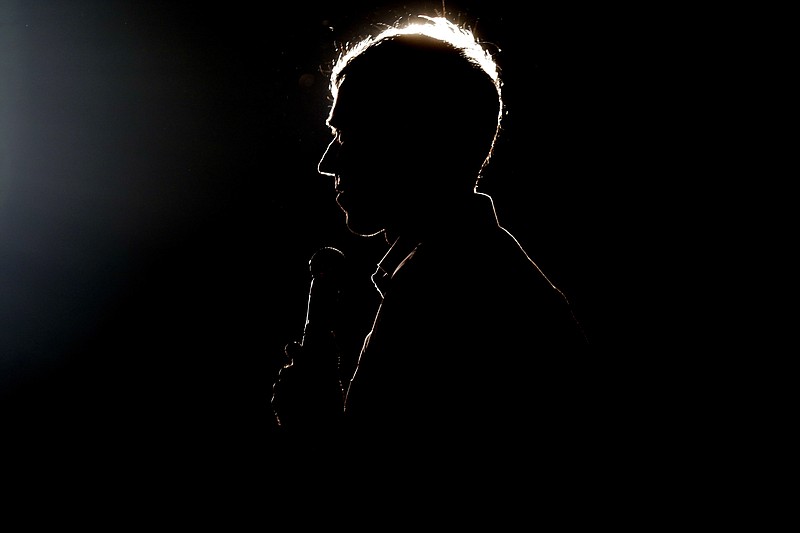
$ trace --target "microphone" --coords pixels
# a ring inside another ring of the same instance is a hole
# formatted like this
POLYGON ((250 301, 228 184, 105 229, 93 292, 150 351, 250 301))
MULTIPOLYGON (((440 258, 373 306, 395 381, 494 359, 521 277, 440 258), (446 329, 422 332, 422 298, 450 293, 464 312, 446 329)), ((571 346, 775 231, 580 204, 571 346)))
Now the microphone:
POLYGON ((323 247, 314 253, 309 261, 309 269, 312 277, 309 289, 305 324, 301 344, 306 349, 321 339, 330 339, 335 329, 339 313, 339 306, 342 294, 345 266, 345 255, 339 250, 332 247, 323 247))
POLYGON ((309 260, 311 279, 309 287, 306 316, 302 340, 288 343, 283 349, 286 360, 273 385, 271 403, 277 425, 301 428, 311 428, 337 420, 342 411, 343 389, 339 373, 339 354, 335 336, 345 280, 345 255, 336 248, 324 247, 315 252, 309 260))

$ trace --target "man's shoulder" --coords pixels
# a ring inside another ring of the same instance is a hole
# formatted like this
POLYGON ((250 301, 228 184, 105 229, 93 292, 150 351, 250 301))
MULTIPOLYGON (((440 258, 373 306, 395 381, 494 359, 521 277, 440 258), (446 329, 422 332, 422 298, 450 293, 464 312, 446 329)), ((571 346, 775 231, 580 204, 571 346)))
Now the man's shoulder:
POLYGON ((512 236, 497 226, 494 230, 471 234, 466 234, 447 242, 435 241, 424 241, 394 275, 391 284, 394 300, 400 299, 412 302, 416 305, 446 301, 452 310, 455 303, 460 308, 450 312, 467 313, 478 307, 483 312, 490 308, 499 316, 513 314, 521 320, 525 316, 533 317, 555 311, 557 315, 562 315, 565 302, 561 293, 530 258, 512 236))

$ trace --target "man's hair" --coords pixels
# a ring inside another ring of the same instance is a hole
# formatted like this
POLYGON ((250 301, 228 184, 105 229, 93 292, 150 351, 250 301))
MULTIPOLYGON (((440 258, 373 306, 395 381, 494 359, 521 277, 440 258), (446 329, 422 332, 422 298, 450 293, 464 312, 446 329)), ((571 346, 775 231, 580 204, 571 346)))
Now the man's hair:
POLYGON ((469 172, 476 180, 491 158, 502 121, 503 105, 499 68, 492 56, 478 41, 472 31, 441 17, 420 16, 421 22, 389 27, 376 36, 367 37, 344 50, 334 64, 330 79, 330 91, 336 102, 342 84, 347 80, 348 108, 358 115, 349 117, 362 126, 386 122, 397 135, 410 135, 422 152, 421 156, 434 155, 433 160, 445 161, 456 174, 469 172), (388 109, 390 116, 380 113, 388 109))

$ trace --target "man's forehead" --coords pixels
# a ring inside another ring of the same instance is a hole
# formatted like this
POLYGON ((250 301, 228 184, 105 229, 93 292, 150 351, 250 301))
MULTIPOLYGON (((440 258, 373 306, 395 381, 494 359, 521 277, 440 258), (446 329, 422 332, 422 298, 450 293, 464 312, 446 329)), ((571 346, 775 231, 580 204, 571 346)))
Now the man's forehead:
POLYGON ((362 108, 369 106, 365 103, 359 104, 348 89, 349 88, 343 81, 339 87, 327 118, 326 123, 329 127, 336 129, 340 129, 348 127, 354 123, 359 113, 363 114, 362 108))

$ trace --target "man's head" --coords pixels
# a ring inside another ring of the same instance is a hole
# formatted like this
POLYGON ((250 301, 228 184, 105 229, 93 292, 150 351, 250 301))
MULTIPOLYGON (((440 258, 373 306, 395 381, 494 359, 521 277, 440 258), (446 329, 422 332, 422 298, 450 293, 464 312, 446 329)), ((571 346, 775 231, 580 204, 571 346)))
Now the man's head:
POLYGON ((419 223, 419 218, 430 218, 438 209, 445 210, 450 200, 472 193, 481 171, 490 158, 500 126, 502 103, 497 67, 491 57, 476 41, 472 33, 441 18, 424 18, 422 23, 390 28, 379 35, 356 44, 341 56, 334 66, 331 77, 333 104, 327 122, 335 136, 319 164, 319 172, 336 178, 337 201, 347 215, 348 227, 357 234, 371 235, 388 228, 397 229, 419 223))

